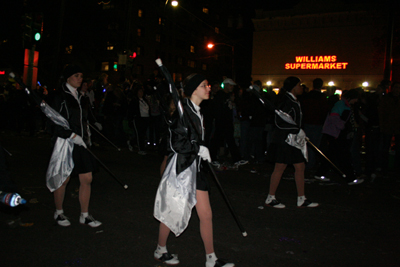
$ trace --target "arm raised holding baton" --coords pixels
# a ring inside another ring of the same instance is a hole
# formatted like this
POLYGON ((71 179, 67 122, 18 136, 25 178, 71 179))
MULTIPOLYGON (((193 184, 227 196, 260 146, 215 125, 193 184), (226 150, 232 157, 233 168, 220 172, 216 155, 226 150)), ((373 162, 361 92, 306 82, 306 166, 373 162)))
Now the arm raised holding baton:
POLYGON ((210 89, 205 77, 200 74, 189 75, 184 82, 184 91, 187 98, 181 100, 167 69, 163 66, 161 60, 156 61, 166 78, 178 112, 177 116, 170 122, 170 155, 156 195, 154 210, 154 216, 161 222, 159 230, 158 246, 154 254, 154 258, 169 265, 175 265, 179 263, 177 255, 171 254, 167 250, 166 245, 170 230, 178 237, 187 227, 194 205, 200 220, 200 230, 206 253, 206 267, 218 266, 233 267, 233 263, 226 263, 216 257, 214 250, 212 226, 212 215, 209 199, 209 185, 206 178, 206 174, 202 169, 201 161, 210 161, 210 156, 207 147, 203 146, 204 133, 202 117, 199 106, 202 101, 209 98, 210 89))

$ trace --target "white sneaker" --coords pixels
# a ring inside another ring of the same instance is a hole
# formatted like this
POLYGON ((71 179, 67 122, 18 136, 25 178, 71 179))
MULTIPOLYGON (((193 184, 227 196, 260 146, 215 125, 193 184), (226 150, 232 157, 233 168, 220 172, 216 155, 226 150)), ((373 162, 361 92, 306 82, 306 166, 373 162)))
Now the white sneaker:
POLYGON ((167 265, 177 265, 181 262, 178 259, 178 255, 176 254, 171 254, 167 252, 162 254, 159 254, 157 250, 154 253, 154 258, 159 261, 166 264, 167 265))
POLYGON ((285 208, 285 205, 281 203, 277 200, 276 201, 275 197, 272 198, 268 197, 265 202, 265 205, 270 207, 282 209, 285 208))
POLYGON ((219 259, 214 262, 209 262, 207 261, 205 266, 208 267, 235 267, 235 264, 233 263, 227 263, 220 259, 219 259))
POLYGON ((353 181, 348 183, 348 185, 355 185, 360 184, 364 182, 364 179, 357 179, 353 180, 353 181))
POLYGON ((319 176, 315 175, 314 178, 317 180, 321 181, 326 182, 330 181, 330 179, 324 176, 319 176))
POLYGON ((100 226, 102 224, 101 222, 96 220, 90 215, 86 216, 88 217, 83 217, 83 216, 81 213, 79 220, 81 224, 87 225, 94 228, 100 226))
POLYGON ((55 211, 54 218, 56 221, 58 225, 65 227, 70 226, 71 224, 67 217, 62 213, 63 214, 57 214, 57 211, 56 213, 55 211))
POLYGON ((312 202, 307 199, 306 199, 302 202, 304 203, 299 203, 298 201, 297 206, 298 208, 302 208, 306 207, 311 208, 318 207, 319 205, 319 203, 312 202))

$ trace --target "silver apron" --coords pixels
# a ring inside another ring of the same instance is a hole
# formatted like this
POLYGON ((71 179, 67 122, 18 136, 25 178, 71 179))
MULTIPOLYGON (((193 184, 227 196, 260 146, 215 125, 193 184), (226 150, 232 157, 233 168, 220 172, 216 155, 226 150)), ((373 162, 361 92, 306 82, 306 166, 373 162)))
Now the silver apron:
POLYGON ((294 148, 300 149, 306 161, 308 162, 308 153, 305 136, 301 136, 298 134, 288 134, 287 138, 286 138, 285 142, 291 146, 296 147, 294 148))
MULTIPOLYGON (((58 137, 54 146, 51 158, 48 167, 46 174, 46 184, 50 191, 52 192, 56 190, 61 187, 61 186, 70 175, 74 167, 74 163, 72 157, 72 153, 74 144, 70 138, 65 139, 58 137)), ((69 129, 69 125, 68 121, 57 112, 49 106, 44 102, 41 102, 40 107, 44 114, 56 124, 65 128, 65 129, 69 129)))
POLYGON ((193 207, 197 204, 196 196, 196 175, 197 169, 196 164, 197 160, 194 160, 190 167, 182 171, 177 177, 176 168, 177 154, 175 153, 167 165, 158 188, 156 195, 154 209, 154 217, 164 224, 177 236, 178 236, 185 230, 188 225, 193 207))
POLYGON ((70 175, 74 167, 74 163, 72 157, 72 152, 74 147, 74 143, 69 139, 71 138, 65 139, 58 137, 53 150, 46 174, 46 184, 50 191, 52 192, 60 188, 65 181, 70 175))

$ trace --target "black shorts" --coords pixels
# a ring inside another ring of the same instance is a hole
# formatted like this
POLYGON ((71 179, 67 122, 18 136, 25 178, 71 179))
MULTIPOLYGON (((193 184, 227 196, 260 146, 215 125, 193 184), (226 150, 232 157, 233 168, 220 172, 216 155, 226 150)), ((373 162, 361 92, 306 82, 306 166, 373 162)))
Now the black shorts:
POLYGON ((74 145, 73 152, 72 154, 74 163, 74 168, 72 172, 72 175, 77 175, 91 172, 95 172, 98 168, 96 160, 84 147, 76 145, 74 145))
POLYGON ((294 147, 289 145, 285 142, 280 142, 282 143, 271 143, 267 151, 267 160, 270 161, 277 163, 290 164, 295 164, 305 162, 305 159, 300 149, 294 147))
POLYGON ((200 170, 197 174, 196 179, 196 188, 197 190, 206 191, 210 191, 211 188, 210 187, 208 181, 208 174, 203 168, 203 164, 207 164, 204 162, 203 161, 201 165, 200 163, 200 170))

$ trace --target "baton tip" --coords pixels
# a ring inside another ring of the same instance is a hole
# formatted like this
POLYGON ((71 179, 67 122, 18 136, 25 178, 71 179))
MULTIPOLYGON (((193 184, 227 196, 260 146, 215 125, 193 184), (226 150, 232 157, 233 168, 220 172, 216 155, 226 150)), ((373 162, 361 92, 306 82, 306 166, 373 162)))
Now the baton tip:
POLYGON ((156 59, 155 61, 158 66, 162 66, 162 62, 160 58, 156 59))
POLYGON ((344 177, 342 178, 346 178, 347 177, 346 174, 341 175, 344 177))
POLYGON ((242 234, 245 238, 247 236, 247 232, 242 232, 242 234))
POLYGON ((129 186, 125 184, 124 187, 124 189, 127 189, 128 187, 129 186))

